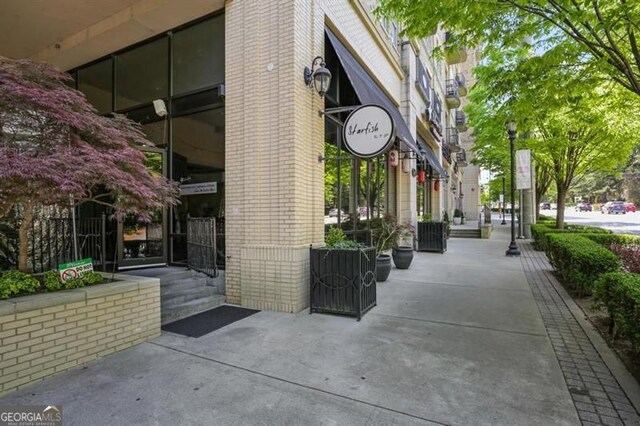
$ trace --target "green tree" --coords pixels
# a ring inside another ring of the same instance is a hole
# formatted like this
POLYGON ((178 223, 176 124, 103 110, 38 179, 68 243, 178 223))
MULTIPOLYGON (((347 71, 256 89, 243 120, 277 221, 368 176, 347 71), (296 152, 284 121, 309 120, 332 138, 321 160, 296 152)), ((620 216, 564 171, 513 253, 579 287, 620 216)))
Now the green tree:
POLYGON ((517 148, 531 148, 536 164, 539 182, 553 182, 557 196, 558 213, 557 226, 562 227, 564 223, 564 206, 569 190, 577 178, 591 172, 611 172, 623 166, 636 142, 639 126, 637 120, 628 120, 628 108, 637 108, 638 98, 616 86, 589 75, 571 73, 565 68, 548 68, 548 58, 544 56, 534 56, 525 48, 506 49, 492 51, 487 57, 484 65, 477 68, 478 82, 471 92, 471 105, 467 108, 476 143, 475 150, 479 161, 492 164, 501 164, 502 171, 509 164, 508 151, 504 122, 509 118, 516 119, 521 137, 516 142, 517 148), (542 70, 546 70, 544 79, 539 78, 542 70))
POLYGON ((488 0, 481 1, 468 0, 382 0, 378 10, 379 14, 392 17, 404 25, 404 33, 412 37, 427 37, 440 25, 453 33, 446 42, 445 49, 458 49, 483 43, 488 45, 513 47, 528 39, 544 40, 549 56, 554 58, 553 66, 570 66, 574 64, 589 68, 596 74, 602 73, 633 93, 640 96, 640 48, 637 41, 640 36, 640 2, 627 0, 610 1, 600 0, 488 0))

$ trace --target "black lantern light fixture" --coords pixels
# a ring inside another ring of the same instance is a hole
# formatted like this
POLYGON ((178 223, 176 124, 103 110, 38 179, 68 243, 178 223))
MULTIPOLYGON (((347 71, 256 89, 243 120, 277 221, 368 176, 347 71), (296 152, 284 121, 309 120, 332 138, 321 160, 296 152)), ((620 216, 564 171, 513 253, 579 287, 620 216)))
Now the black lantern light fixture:
POLYGON ((305 84, 309 87, 314 87, 314 88, 322 98, 329 88, 331 80, 331 73, 325 66, 324 57, 318 56, 313 59, 311 70, 309 67, 305 67, 304 72, 304 78, 305 84), (319 68, 315 67, 319 65, 319 68))
POLYGON ((505 254, 508 256, 520 256, 520 251, 515 241, 515 150, 516 124, 513 120, 509 120, 506 125, 510 143, 510 158, 511 162, 510 166, 511 184, 510 190, 511 200, 511 239, 509 247, 505 254))

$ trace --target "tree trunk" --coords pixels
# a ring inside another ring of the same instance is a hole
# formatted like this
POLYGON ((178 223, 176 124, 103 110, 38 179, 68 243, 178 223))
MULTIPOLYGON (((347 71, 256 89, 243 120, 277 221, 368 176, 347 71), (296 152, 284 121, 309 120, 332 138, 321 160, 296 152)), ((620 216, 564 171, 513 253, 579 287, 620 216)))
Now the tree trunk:
POLYGON ((32 203, 28 202, 23 204, 23 217, 20 225, 18 234, 19 238, 18 270, 24 272, 28 272, 29 237, 29 231, 33 222, 34 216, 34 208, 32 203))
POLYGON ((556 229, 563 229, 564 225, 565 202, 566 194, 569 189, 562 187, 563 188, 557 187, 557 206, 556 229))

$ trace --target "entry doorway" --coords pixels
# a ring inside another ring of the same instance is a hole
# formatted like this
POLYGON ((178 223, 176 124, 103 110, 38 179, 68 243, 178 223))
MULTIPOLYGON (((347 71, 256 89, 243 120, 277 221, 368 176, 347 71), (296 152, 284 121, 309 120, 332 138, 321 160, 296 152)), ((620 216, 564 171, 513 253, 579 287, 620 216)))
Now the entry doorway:
MULTIPOLYGON (((118 222, 117 228, 118 242, 117 250, 118 256, 118 269, 126 269, 136 267, 167 264, 167 229, 166 208, 160 208, 150 212, 150 222, 142 222, 130 215, 123 220, 118 222)), ((143 152, 145 156, 145 165, 152 175, 159 176, 165 176, 167 167, 165 150, 156 148, 146 148, 143 152)))

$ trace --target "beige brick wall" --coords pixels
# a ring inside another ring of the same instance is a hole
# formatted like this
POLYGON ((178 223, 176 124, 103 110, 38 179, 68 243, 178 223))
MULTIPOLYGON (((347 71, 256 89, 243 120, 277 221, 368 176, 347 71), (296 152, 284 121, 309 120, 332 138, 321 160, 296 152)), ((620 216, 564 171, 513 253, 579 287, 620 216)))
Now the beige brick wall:
POLYGON ((160 288, 158 279, 133 279, 129 277, 121 278, 125 281, 57 293, 33 295, 0 302, 0 394, 4 394, 75 366, 148 340, 160 335, 160 288))

